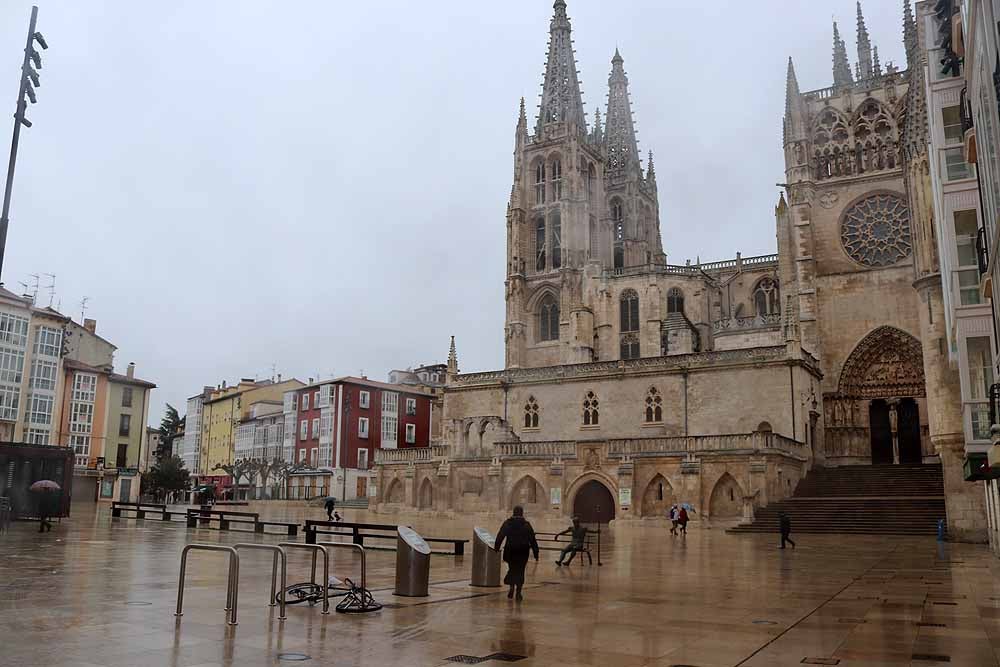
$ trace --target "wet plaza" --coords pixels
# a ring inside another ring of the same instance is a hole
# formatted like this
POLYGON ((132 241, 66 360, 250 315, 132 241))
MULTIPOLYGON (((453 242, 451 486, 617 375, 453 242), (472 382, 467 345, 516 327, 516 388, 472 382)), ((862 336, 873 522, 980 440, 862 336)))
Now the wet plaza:
MULTIPOLYGON (((375 549, 368 552, 368 586, 384 608, 374 614, 321 614, 320 606, 289 605, 285 622, 268 603, 271 563, 268 552, 241 552, 238 626, 226 626, 226 556, 204 552, 191 554, 183 618, 174 618, 180 551, 188 543, 229 545, 238 542, 279 543, 285 536, 186 528, 183 523, 110 518, 110 510, 75 506, 74 516, 42 535, 33 524, 17 523, 0 540, 0 666, 204 667, 308 664, 422 666, 481 664, 641 666, 785 666, 811 664, 876 667, 883 665, 1000 665, 1000 584, 998 563, 985 546, 938 543, 929 538, 797 535, 798 549, 779 551, 776 536, 731 535, 693 525, 687 538, 671 538, 662 522, 614 525, 603 537, 602 564, 556 567, 552 550, 528 566, 524 602, 508 601, 505 588, 470 587, 471 549, 464 557, 432 556, 429 597, 406 598, 393 595, 395 552, 375 549)), ((397 517, 427 536, 469 537, 476 521, 415 516, 397 517)), ((252 508, 275 519, 325 518, 321 509, 272 505, 252 508)), ((331 570, 338 578, 356 578, 360 561, 346 551, 335 551, 331 570)), ((289 550, 288 583, 309 579, 309 555, 289 550)), ((347 521, 394 522, 386 516, 347 510, 347 521)), ((536 530, 562 530, 563 525, 536 521, 536 530)), ((480 520, 493 531, 500 522, 480 520)))

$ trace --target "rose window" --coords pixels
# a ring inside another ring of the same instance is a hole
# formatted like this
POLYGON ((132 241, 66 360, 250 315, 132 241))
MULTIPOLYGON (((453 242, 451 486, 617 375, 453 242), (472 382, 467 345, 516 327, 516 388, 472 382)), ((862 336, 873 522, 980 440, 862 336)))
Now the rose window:
POLYGON ((869 267, 883 267, 892 265, 909 256, 912 248, 908 206, 900 196, 886 193, 870 196, 853 205, 845 214, 841 226, 841 241, 846 252, 854 260, 869 267))

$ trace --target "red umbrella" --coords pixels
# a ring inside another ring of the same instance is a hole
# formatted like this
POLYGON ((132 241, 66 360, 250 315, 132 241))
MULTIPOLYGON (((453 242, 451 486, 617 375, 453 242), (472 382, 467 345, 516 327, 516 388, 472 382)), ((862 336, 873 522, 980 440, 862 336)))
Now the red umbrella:
POLYGON ((32 484, 29 488, 29 490, 34 492, 45 491, 58 491, 62 489, 56 482, 49 480, 41 480, 32 484))

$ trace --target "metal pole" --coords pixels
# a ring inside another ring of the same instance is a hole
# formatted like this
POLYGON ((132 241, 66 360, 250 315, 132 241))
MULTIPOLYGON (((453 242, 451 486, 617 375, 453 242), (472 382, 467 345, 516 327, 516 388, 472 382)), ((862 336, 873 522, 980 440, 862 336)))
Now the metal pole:
POLYGON ((13 180, 21 126, 27 104, 24 99, 30 55, 33 47, 32 43, 34 36, 38 10, 37 5, 32 8, 25 48, 18 93, 13 132, 2 210, 0 214, 0 276, 2 272, 9 222, 9 213, 13 180))

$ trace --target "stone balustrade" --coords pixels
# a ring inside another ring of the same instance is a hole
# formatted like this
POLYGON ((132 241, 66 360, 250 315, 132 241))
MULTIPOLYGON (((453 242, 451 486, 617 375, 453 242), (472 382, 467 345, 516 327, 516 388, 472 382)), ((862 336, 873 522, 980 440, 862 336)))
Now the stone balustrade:
POLYGON ((374 463, 382 465, 389 464, 403 464, 423 462, 428 462, 432 460, 432 449, 428 447, 418 447, 420 448, 396 449, 376 449, 374 453, 374 463))
POLYGON ((763 432, 756 433, 627 439, 608 440, 608 453, 610 457, 623 456, 642 456, 720 451, 774 450, 800 456, 805 456, 805 444, 778 434, 763 432))
POLYGON ((557 458, 572 458, 576 456, 576 441, 542 441, 540 442, 518 442, 496 443, 494 447, 496 455, 502 458, 527 458, 531 457, 548 459, 557 458))
POLYGON ((728 318, 712 322, 713 332, 718 334, 722 333, 763 329, 772 329, 781 326, 782 317, 780 313, 774 313, 770 314, 763 314, 745 317, 740 317, 728 318))

